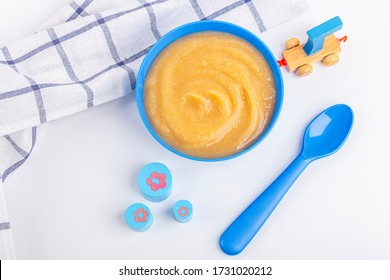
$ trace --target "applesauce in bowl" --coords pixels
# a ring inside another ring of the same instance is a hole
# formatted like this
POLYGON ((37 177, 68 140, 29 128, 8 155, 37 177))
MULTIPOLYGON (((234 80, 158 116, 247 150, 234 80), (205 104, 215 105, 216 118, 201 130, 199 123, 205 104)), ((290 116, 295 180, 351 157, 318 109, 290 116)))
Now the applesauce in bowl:
POLYGON ((213 21, 203 21, 182 26, 163 37, 150 51, 141 66, 136 89, 138 107, 145 125, 158 141, 173 152, 191 159, 212 161, 232 158, 249 150, 261 141, 272 127, 279 113, 283 97, 283 85, 278 65, 267 47, 255 36, 244 29, 228 23, 213 21))

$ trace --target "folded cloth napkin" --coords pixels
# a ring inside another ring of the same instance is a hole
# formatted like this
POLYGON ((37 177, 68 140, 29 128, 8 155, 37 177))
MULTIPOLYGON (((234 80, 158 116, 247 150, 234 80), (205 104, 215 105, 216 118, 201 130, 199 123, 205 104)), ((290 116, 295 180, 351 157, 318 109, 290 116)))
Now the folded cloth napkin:
MULTIPOLYGON (((190 22, 207 19, 216 19, 231 22, 240 25, 258 35, 262 32, 298 15, 309 8, 305 0, 228 0, 220 1, 198 0, 77 0, 71 2, 56 14, 32 36, 0 49, 0 169, 1 181, 5 181, 7 177, 27 160, 35 144, 37 133, 36 126, 118 98, 130 93, 134 90, 138 68, 144 56, 155 42, 163 35, 177 26, 190 22)), ((2 185, 0 185, 0 259, 15 258, 2 185)))

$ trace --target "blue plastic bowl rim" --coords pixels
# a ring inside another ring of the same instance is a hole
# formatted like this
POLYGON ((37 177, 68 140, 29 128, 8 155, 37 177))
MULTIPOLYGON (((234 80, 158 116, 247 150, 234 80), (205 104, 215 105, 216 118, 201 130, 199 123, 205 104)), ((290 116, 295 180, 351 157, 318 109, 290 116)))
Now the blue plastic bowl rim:
POLYGON ((144 124, 151 135, 163 146, 172 152, 185 158, 198 161, 213 162, 232 159, 242 155, 250 151, 263 141, 273 128, 280 114, 283 102, 284 94, 284 87, 282 75, 278 64, 274 56, 267 46, 255 35, 251 32, 237 25, 223 21, 209 20, 204 20, 185 24, 174 29, 159 39, 149 51, 145 57, 139 69, 136 84, 136 100, 139 113, 144 124), (203 158, 191 156, 184 153, 173 148, 168 144, 159 136, 150 123, 144 108, 143 95, 143 90, 144 82, 150 67, 161 51, 162 51, 173 42, 185 36, 195 33, 208 31, 225 32, 244 39, 257 49, 265 58, 269 64, 274 76, 276 91, 276 101, 274 111, 272 118, 264 132, 248 147, 232 155, 218 158, 203 158))

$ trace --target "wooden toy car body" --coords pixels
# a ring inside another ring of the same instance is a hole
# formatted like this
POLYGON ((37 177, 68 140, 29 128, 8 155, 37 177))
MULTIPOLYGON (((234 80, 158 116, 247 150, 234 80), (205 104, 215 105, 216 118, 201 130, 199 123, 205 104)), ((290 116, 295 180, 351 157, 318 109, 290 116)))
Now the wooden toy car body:
POLYGON ((340 43, 333 33, 325 39, 324 46, 322 50, 312 55, 307 56, 303 49, 305 43, 300 45, 289 49, 283 52, 283 56, 287 64, 289 72, 292 72, 296 70, 300 67, 306 64, 311 64, 319 62, 323 60, 330 55, 340 53, 341 51, 340 43))
POLYGON ((307 33, 309 37, 308 41, 304 44, 300 44, 299 38, 292 38, 286 41, 285 47, 286 49, 283 53, 283 58, 278 61, 280 67, 287 66, 290 73, 291 72, 296 71, 298 76, 305 76, 310 74, 313 70, 311 64, 322 61, 325 66, 331 66, 335 64, 339 61, 339 54, 341 51, 340 43, 347 41, 347 35, 340 39, 337 38, 333 33, 342 28, 342 22, 339 17, 335 17, 310 30, 307 33))

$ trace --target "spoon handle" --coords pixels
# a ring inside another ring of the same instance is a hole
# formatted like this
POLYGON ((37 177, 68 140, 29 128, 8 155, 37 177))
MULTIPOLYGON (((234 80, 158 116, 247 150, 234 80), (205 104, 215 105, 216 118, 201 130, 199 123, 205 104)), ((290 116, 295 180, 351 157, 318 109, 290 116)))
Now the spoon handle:
POLYGON ((225 231, 220 238, 220 246, 223 252, 229 255, 235 255, 240 253, 245 248, 260 229, 289 189, 310 162, 310 160, 305 159, 300 153, 285 170, 272 182, 270 186, 266 189, 245 209, 225 231))

